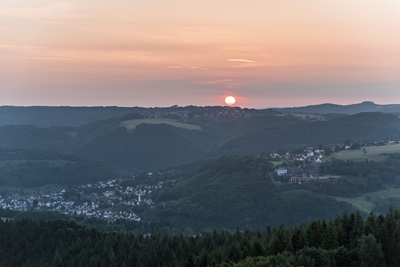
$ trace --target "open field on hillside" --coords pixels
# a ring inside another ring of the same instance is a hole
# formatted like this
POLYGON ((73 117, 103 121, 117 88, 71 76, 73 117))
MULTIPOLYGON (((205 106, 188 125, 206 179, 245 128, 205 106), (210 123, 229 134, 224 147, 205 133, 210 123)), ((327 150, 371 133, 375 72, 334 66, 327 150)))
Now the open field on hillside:
POLYGON ((367 193, 359 197, 353 198, 335 197, 335 199, 339 201, 343 201, 351 204, 360 210, 368 213, 372 211, 374 209, 376 201, 380 199, 399 198, 400 198, 400 188, 388 188, 390 189, 386 189, 374 192, 367 193))
POLYGON ((274 166, 275 167, 279 166, 285 161, 280 160, 282 161, 271 161, 271 162, 274 166))
POLYGON ((17 165, 18 164, 30 162, 35 163, 40 163, 45 162, 58 166, 63 166, 69 162, 74 163, 73 161, 61 160, 0 160, 0 168, 3 167, 4 167, 9 164, 13 166, 17 165))
POLYGON ((362 147, 361 149, 355 150, 343 150, 338 152, 331 155, 330 159, 334 158, 342 160, 364 161, 365 159, 379 161, 384 160, 387 156, 386 154, 400 153, 400 144, 392 144, 394 145, 376 146, 362 147), (365 153, 364 151, 365 148, 365 153))
POLYGON ((152 124, 162 124, 162 123, 171 125, 172 126, 182 128, 189 130, 203 130, 200 126, 189 124, 184 123, 180 123, 176 121, 171 119, 161 118, 148 118, 146 119, 137 119, 129 120, 121 122, 120 126, 123 127, 127 128, 128 130, 132 130, 136 128, 136 126, 143 123, 152 124))

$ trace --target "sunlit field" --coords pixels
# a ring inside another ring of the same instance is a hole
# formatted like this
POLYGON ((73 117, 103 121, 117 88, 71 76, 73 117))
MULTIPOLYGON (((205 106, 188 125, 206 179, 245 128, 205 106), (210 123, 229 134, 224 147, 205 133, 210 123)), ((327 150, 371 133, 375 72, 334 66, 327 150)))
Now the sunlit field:
POLYGON ((332 154, 330 159, 336 158, 335 159, 345 160, 364 161, 365 159, 379 161, 384 160, 387 156, 387 154, 400 153, 400 144, 392 144, 394 145, 376 146, 362 147, 361 149, 353 150, 343 150, 332 154))
POLYGON ((171 119, 161 118, 150 118, 146 119, 136 119, 124 121, 120 124, 121 127, 125 127, 129 130, 131 130, 135 129, 137 125, 145 123, 150 124, 168 124, 175 127, 183 128, 189 130, 201 130, 203 129, 199 126, 190 124, 182 123, 176 121, 171 119))

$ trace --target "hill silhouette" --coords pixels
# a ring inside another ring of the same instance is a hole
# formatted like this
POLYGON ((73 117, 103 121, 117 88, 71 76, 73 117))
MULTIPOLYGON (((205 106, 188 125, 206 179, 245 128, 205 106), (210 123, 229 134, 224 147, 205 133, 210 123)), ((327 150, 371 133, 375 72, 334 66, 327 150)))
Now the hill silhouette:
MULTIPOLYGON (((143 107, 117 107, 113 106, 103 107, 79 107, 61 106, 57 107, 41 106, 20 107, 18 106, 0 106, 0 126, 9 125, 32 125, 40 127, 65 126, 77 127, 89 123, 93 121, 110 119, 132 113, 149 114, 153 114, 185 112, 189 113, 193 116, 205 113, 211 111, 219 111, 230 109, 234 109, 243 111, 247 111, 250 109, 235 107, 210 106, 206 107, 189 106, 181 107, 178 106, 145 108, 143 107)), ((396 104, 380 105, 370 101, 365 101, 361 103, 346 105, 341 105, 329 103, 317 105, 312 105, 301 107, 274 108, 274 112, 315 114, 326 114, 330 113, 341 114, 347 114, 349 115, 364 112, 379 112, 400 114, 400 105, 396 104)), ((269 113, 272 109, 262 109, 252 110, 261 113, 269 113)))
POLYGON ((400 113, 400 104, 392 104, 382 105, 376 104, 371 101, 363 101, 365 102, 355 104, 345 105, 341 105, 328 103, 316 105, 311 105, 300 107, 295 107, 281 108, 275 109, 284 112, 295 113, 318 114, 325 114, 329 113, 344 114, 349 114, 347 115, 354 114, 364 112, 373 112, 396 113, 400 113))

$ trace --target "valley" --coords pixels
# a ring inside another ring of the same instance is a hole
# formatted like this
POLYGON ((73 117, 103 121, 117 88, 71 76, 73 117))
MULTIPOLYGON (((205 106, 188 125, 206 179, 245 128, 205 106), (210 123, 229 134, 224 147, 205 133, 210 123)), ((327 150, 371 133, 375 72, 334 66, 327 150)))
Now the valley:
POLYGON ((373 112, 330 117, 323 114, 316 119, 312 116, 294 116, 274 110, 260 110, 225 107, 190 107, 143 109, 141 113, 132 113, 117 117, 94 121, 80 126, 54 126, 47 128, 23 125, 11 125, 0 127, 0 191, 2 208, 18 211, 56 211, 67 216, 103 219, 111 224, 120 219, 139 221, 167 221, 180 230, 189 227, 198 232, 214 229, 245 227, 261 229, 266 225, 277 226, 281 223, 293 225, 319 218, 331 218, 344 210, 351 212, 359 211, 365 215, 371 210, 382 214, 391 205, 396 205, 399 198, 395 192, 382 197, 386 189, 396 192, 400 173, 396 168, 383 168, 397 164, 396 156, 400 151, 398 142, 400 123, 397 115, 373 112), (35 188, 42 188, 54 184, 54 188, 43 191, 35 188))

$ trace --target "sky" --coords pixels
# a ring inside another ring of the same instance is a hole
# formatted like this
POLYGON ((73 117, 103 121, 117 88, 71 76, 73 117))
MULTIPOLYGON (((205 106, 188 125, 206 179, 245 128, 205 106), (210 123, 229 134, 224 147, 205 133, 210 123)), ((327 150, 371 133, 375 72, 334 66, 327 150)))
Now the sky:
POLYGON ((32 106, 37 105, 62 106, 128 106, 159 107, 195 105, 202 106, 224 105, 224 98, 229 95, 236 97, 236 106, 254 108, 301 106, 324 103, 348 104, 371 100, 379 104, 400 103, 400 1, 396 0, 301 0, 112 0, 0 0, 0 105, 32 106))

